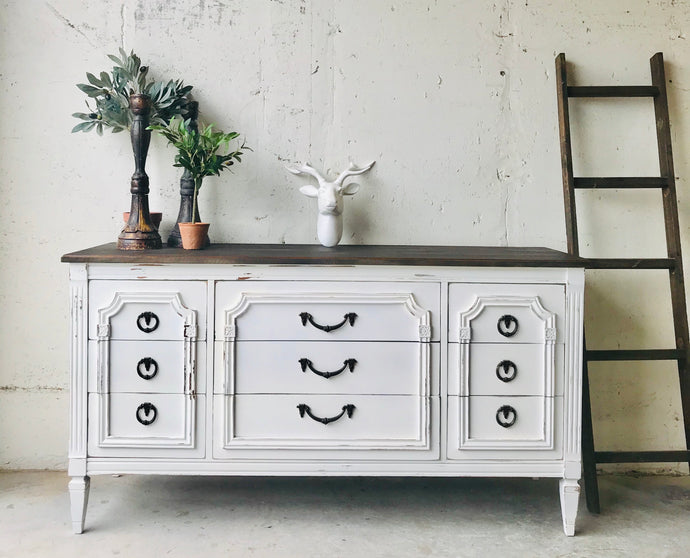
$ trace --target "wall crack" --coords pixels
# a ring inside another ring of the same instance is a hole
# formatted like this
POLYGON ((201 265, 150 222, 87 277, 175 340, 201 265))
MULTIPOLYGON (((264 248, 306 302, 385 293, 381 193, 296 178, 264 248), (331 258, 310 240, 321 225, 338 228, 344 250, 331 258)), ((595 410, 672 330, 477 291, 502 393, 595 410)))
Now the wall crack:
POLYGON ((66 17, 61 13, 50 3, 46 2, 46 5, 51 12, 64 24, 75 31, 80 35, 93 47, 96 47, 90 40, 88 36, 83 32, 74 24, 66 17))

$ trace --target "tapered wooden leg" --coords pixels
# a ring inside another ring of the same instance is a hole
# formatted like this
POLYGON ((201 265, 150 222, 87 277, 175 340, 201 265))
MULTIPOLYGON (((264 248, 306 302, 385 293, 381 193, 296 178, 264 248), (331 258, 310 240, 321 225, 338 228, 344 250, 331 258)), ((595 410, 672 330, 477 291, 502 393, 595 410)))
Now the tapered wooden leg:
POLYGON ((564 531, 567 536, 573 536, 575 532, 575 526, 578 508, 580 489, 578 481, 571 479, 561 479, 559 483, 561 507, 564 531))
POLYGON ((70 495, 72 524, 74 533, 79 534, 83 532, 89 493, 90 483, 90 477, 85 476, 81 477, 73 477, 70 481, 68 486, 70 495))

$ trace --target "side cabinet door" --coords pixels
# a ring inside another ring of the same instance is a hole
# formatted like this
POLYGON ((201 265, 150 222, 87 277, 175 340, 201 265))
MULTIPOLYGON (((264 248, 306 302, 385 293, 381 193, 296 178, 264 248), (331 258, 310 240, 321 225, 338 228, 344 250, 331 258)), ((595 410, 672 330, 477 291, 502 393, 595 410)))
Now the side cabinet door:
POLYGON ((89 286, 90 303, 89 338, 89 455, 94 456, 162 457, 177 454, 203 458, 205 396, 197 393, 203 390, 205 374, 206 282, 141 281, 92 281, 89 286))
POLYGON ((563 352, 565 289, 564 285, 522 284, 457 284, 449 285, 448 459, 558 459, 562 457, 563 373, 563 352))

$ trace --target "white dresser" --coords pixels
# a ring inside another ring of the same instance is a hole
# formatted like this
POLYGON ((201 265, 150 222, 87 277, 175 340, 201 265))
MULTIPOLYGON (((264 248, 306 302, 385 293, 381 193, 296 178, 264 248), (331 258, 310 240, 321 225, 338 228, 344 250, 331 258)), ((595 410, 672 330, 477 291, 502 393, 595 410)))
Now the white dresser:
POLYGON ((166 249, 143 252, 121 252, 112 244, 68 254, 61 259, 70 264, 71 304, 71 427, 69 465, 72 522, 75 532, 83 531, 91 474, 238 475, 499 476, 560 478, 560 500, 565 534, 574 535, 579 493, 583 261, 554 250, 535 248, 387 246, 215 245, 201 251, 166 249))

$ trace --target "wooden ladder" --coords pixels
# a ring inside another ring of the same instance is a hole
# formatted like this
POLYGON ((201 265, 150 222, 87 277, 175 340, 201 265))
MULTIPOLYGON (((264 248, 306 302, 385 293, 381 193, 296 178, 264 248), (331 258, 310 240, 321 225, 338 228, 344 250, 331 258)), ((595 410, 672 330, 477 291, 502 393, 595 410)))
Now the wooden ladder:
POLYGON ((583 473, 587 506, 590 512, 599 513, 600 509, 596 467, 597 463, 622 463, 677 462, 690 461, 690 451, 595 451, 594 446, 589 385, 588 363, 594 361, 677 360, 686 445, 690 449, 690 371, 688 367, 689 336, 680 239, 680 232, 663 57, 662 53, 655 54, 650 61, 652 86, 568 86, 565 56, 562 52, 556 58, 557 97, 568 253, 579 256, 579 248, 576 209, 575 190, 596 188, 623 189, 655 188, 661 189, 668 258, 643 259, 607 258, 587 258, 586 267, 592 269, 655 269, 668 270, 675 337, 675 349, 601 350, 583 350, 583 388, 582 441, 583 473), (573 177, 573 171, 568 98, 573 97, 653 97, 656 124, 660 177, 573 177))

